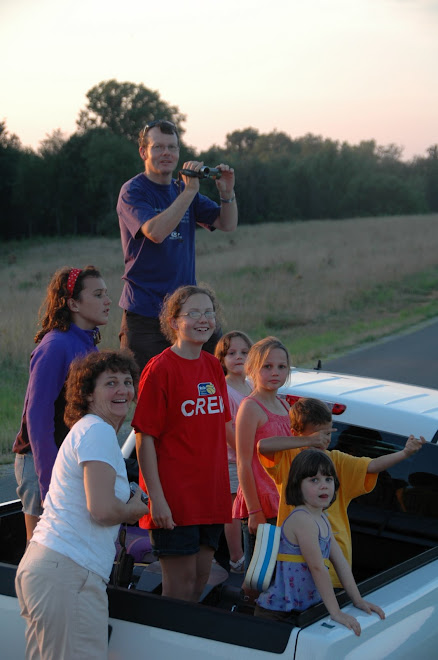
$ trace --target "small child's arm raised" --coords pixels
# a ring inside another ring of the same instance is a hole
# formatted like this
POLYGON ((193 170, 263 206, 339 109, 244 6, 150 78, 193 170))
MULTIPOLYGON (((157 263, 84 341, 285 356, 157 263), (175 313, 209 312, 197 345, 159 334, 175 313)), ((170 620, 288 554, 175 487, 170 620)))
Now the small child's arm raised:
POLYGON ((370 461, 367 472, 373 474, 381 472, 388 469, 404 460, 410 456, 418 452, 426 442, 425 438, 422 436, 418 439, 413 435, 411 434, 408 439, 404 448, 399 451, 381 456, 370 461))
POLYGON ((311 447, 321 449, 327 449, 330 443, 331 437, 331 432, 337 429, 333 429, 330 431, 319 431, 314 433, 309 436, 274 436, 269 438, 265 438, 259 441, 258 446, 258 450, 260 454, 268 458, 272 458, 275 453, 281 451, 285 451, 291 449, 307 448, 311 447))

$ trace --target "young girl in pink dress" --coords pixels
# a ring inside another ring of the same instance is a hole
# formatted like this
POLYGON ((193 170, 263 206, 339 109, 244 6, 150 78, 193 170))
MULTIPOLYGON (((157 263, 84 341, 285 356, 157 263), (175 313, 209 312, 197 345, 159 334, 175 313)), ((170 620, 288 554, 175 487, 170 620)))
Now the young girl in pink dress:
POLYGON ((253 553, 258 524, 268 522, 276 525, 279 497, 275 484, 260 464, 257 453, 257 444, 263 438, 275 436, 290 436, 289 405, 277 396, 278 389, 285 384, 290 372, 290 358, 286 348, 276 337, 268 337, 251 346, 245 368, 246 373, 253 383, 254 388, 251 394, 240 405, 236 421, 236 445, 239 486, 233 508, 233 517, 242 519, 245 561, 245 569, 248 568, 253 553))
MULTIPOLYGON (((221 337, 215 349, 215 355, 221 363, 226 378, 233 433, 227 437, 228 450, 228 461, 231 493, 233 503, 236 496, 238 485, 238 480, 236 459, 235 422, 239 406, 243 399, 251 393, 252 388, 245 374, 245 365, 252 342, 246 334, 240 331, 230 331, 221 337)), ((230 570, 234 573, 244 573, 244 556, 242 548, 242 531, 240 518, 233 518, 232 522, 224 526, 227 543, 230 556, 230 570)))

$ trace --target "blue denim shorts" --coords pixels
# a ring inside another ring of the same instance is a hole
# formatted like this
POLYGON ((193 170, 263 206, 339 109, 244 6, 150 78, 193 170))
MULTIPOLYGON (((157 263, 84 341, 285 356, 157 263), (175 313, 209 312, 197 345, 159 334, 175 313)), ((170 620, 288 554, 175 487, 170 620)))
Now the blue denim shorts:
POLYGON ((25 454, 16 454, 15 461, 15 475, 17 483, 17 487, 16 492, 22 503, 22 509, 25 514, 39 517, 44 512, 41 503, 41 496, 38 479, 35 469, 33 454, 29 452, 25 454))
POLYGON ((154 555, 159 556, 169 556, 192 555, 199 552, 201 545, 205 545, 217 550, 221 534, 223 530, 223 524, 212 524, 208 525, 199 525, 177 526, 172 530, 162 528, 150 530, 150 537, 154 555))
POLYGON ((228 462, 229 475, 230 483, 230 490, 231 494, 236 494, 238 489, 239 484, 237 471, 237 467, 236 463, 230 462, 228 462))

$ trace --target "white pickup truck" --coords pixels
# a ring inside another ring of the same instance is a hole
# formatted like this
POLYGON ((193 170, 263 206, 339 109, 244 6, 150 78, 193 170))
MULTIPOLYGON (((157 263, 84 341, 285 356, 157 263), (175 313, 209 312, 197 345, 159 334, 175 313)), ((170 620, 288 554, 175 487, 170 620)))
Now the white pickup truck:
MULTIPOLYGON (((338 596, 341 607, 359 619, 362 630, 360 638, 330 619, 322 603, 296 615, 294 623, 277 623, 256 618, 243 598, 238 585, 223 569, 216 570, 212 586, 200 604, 190 604, 160 596, 160 576, 149 566, 136 567, 131 588, 108 587, 110 608, 109 659, 120 660, 136 657, 151 660, 203 660, 207 658, 242 660, 325 660, 435 659, 438 654, 438 391, 408 385, 319 371, 292 369, 289 383, 280 391, 283 396, 310 396, 322 399, 332 405, 336 430, 331 446, 356 455, 376 456, 403 448, 409 434, 423 435, 428 442, 416 455, 380 475, 374 491, 351 502, 349 510, 353 541, 353 571, 362 594, 382 607, 387 615, 384 621, 356 610, 342 591, 338 596), (221 570, 226 579, 218 578, 221 570)), ((24 623, 20 617, 14 590, 15 569, 24 547, 24 527, 19 501, 0 505, 0 625, 3 660, 19 660, 24 657, 24 623)), ((132 433, 123 446, 124 456, 129 458, 135 446, 132 433)))

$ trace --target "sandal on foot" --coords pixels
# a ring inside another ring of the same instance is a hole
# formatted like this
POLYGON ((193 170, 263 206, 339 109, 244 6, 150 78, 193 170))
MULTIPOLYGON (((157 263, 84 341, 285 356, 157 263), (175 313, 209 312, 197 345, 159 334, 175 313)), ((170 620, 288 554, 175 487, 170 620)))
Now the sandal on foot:
POLYGON ((230 560, 230 572, 235 573, 243 573, 245 569, 244 568, 244 557, 243 555, 240 559, 234 562, 230 560))

